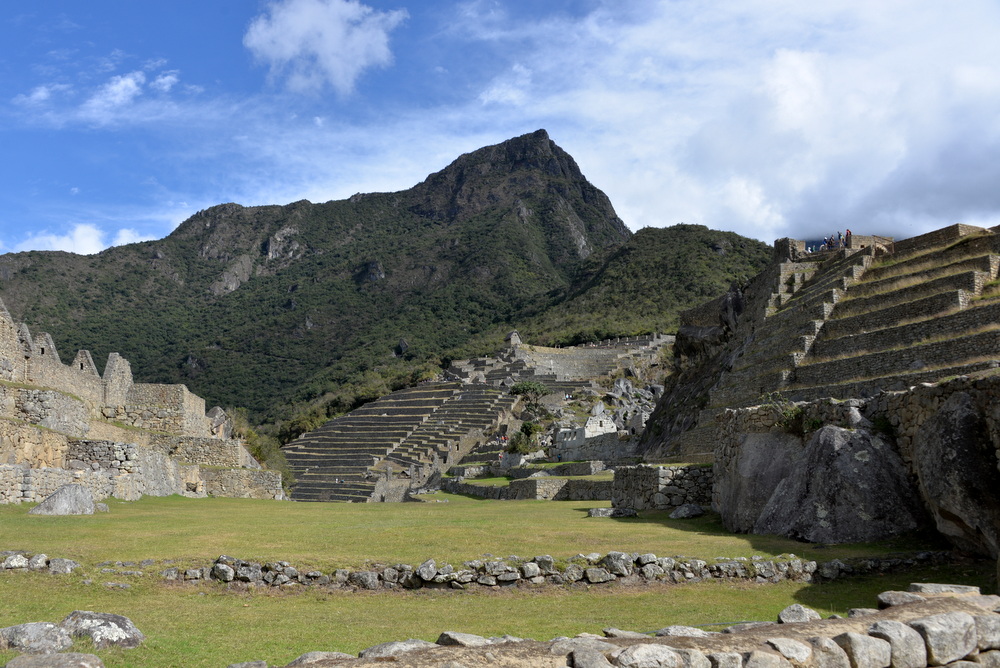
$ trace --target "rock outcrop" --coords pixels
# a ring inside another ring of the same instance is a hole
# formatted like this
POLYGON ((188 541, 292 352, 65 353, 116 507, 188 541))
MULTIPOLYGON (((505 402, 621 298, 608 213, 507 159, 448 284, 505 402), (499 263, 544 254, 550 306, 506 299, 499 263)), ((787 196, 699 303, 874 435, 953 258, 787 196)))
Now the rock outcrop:
POLYGON ((719 418, 719 440, 715 451, 713 503, 728 529, 740 532, 775 533, 813 541, 836 542, 876 540, 916 529, 935 527, 959 549, 996 558, 1000 555, 1000 423, 1000 376, 985 371, 973 377, 963 376, 936 384, 923 384, 904 391, 882 393, 866 400, 773 403, 726 411, 719 418))
POLYGON ((924 517, 918 497, 909 481, 902 460, 889 444, 867 430, 850 430, 828 425, 813 434, 798 457, 793 460, 791 473, 780 481, 753 526, 753 533, 781 535, 813 542, 867 542, 914 530, 920 526, 924 517))
POLYGON ((1000 555, 1000 464, 997 457, 997 449, 1000 444, 1000 426, 996 422, 998 416, 996 405, 978 406, 969 393, 960 391, 952 394, 928 420, 924 421, 912 440, 912 464, 919 482, 919 488, 938 530, 958 546, 971 551, 1000 555))

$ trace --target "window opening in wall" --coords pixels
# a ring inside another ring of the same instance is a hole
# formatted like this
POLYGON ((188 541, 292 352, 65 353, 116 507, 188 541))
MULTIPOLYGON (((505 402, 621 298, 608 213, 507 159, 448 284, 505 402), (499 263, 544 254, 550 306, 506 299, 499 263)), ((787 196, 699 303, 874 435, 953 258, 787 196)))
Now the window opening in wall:
POLYGON ((40 350, 40 354, 43 355, 45 354, 45 350, 43 346, 40 350))
POLYGON ((84 365, 81 361, 80 366, 80 370, 84 370, 84 365))

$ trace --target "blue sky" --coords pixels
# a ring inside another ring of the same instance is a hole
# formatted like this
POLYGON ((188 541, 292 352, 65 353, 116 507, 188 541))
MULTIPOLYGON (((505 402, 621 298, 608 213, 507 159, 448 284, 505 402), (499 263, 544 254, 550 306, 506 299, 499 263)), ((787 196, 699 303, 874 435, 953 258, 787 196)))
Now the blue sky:
POLYGON ((162 237, 199 209, 229 201, 248 205, 343 199, 357 192, 403 190, 468 151, 541 128, 576 158, 586 176, 609 195, 619 214, 633 230, 687 221, 770 241, 781 236, 816 238, 843 228, 906 237, 953 222, 1000 225, 1000 4, 992 0, 827 0, 819 4, 792 0, 471 0, 205 0, 159 3, 122 0, 15 0, 0 19, 0 252, 51 248, 91 254, 109 245, 162 237))

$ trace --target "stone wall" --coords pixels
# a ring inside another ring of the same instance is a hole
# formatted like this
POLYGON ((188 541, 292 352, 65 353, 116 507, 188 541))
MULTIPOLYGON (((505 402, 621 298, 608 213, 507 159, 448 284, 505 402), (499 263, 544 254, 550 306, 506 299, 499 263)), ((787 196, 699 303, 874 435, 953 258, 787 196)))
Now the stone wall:
POLYGON ((914 253, 946 244, 965 236, 984 232, 985 228, 963 224, 956 224, 915 237, 895 242, 893 252, 898 255, 914 253))
POLYGON ((19 331, 1 300, 0 302, 0 380, 15 382, 24 382, 26 373, 26 352, 24 343, 20 339, 19 331))
POLYGON ((117 353, 111 353, 108 358, 103 377, 104 385, 104 404, 110 406, 117 406, 127 404, 127 395, 133 384, 133 378, 129 362, 117 353))
POLYGON ((95 405, 101 405, 104 400, 104 383, 100 377, 92 373, 89 369, 81 370, 61 364, 58 357, 48 353, 44 355, 38 354, 33 355, 28 364, 27 380, 35 385, 50 388, 55 388, 75 395, 95 405))
POLYGON ((217 495, 250 498, 283 498, 280 474, 261 470, 208 468, 182 463, 166 454, 128 443, 97 440, 74 440, 60 434, 5 420, 0 421, 0 485, 0 503, 39 502, 63 484, 74 483, 88 487, 97 498, 113 497, 124 500, 135 500, 143 496, 164 496, 176 494, 191 496, 217 495))
MULTIPOLYGON (((551 447, 551 455, 563 461, 578 461, 597 460, 613 462, 618 461, 634 461, 638 454, 638 437, 626 432, 619 432, 614 425, 614 419, 610 415, 604 417, 604 422, 611 426, 605 433, 587 436, 584 426, 573 429, 564 429, 557 432, 555 440, 551 447)), ((591 417, 588 423, 596 419, 591 417)))
POLYGON ((211 496, 243 498, 281 500, 285 498, 282 487, 280 473, 260 470, 236 469, 212 469, 202 468, 199 473, 204 483, 204 492, 211 496))
POLYGON ((0 419, 0 464, 42 467, 58 467, 63 465, 68 447, 68 438, 64 434, 37 428, 11 419, 0 419))
POLYGON ((153 450, 173 457, 183 462, 208 466, 257 469, 261 468, 238 439, 203 438, 157 434, 151 434, 146 442, 147 447, 153 450))
MULTIPOLYGON (((837 338, 825 338, 816 342, 812 352, 819 358, 827 358, 852 355, 867 350, 886 350, 896 346, 910 346, 930 339, 947 337, 959 332, 973 331, 986 324, 1000 321, 1000 302, 982 306, 972 310, 961 310, 951 314, 901 326, 877 328, 871 327, 876 331, 869 331, 858 322, 854 322, 853 326, 841 328, 837 338)), ((963 290, 937 296, 931 299, 938 302, 949 301, 957 308, 965 308, 960 302, 967 295, 963 290)), ((908 317, 920 317, 920 305, 912 305, 908 317)), ((830 326, 840 321, 832 321, 826 325, 828 336, 830 326)), ((883 322, 904 321, 904 317, 883 322)), ((937 313, 945 312, 946 307, 933 311, 937 313)))
POLYGON ((205 415, 204 400, 189 392, 185 385, 135 384, 128 389, 122 404, 108 404, 103 411, 106 418, 148 431, 206 437, 210 436, 208 421, 205 415))
POLYGON ((618 467, 615 472, 612 488, 612 505, 616 508, 627 508, 636 510, 663 509, 675 508, 688 503, 708 505, 711 500, 713 475, 711 468, 703 466, 673 466, 657 467, 645 465, 626 467, 618 467))
POLYGON ((930 343, 914 348, 905 348, 825 362, 820 362, 799 367, 795 371, 796 382, 809 386, 821 386, 835 383, 839 380, 874 378, 892 375, 902 369, 916 369, 926 366, 947 365, 963 360, 971 360, 1000 349, 1000 331, 988 331, 954 340, 948 340, 930 343))
POLYGON ((2 414, 35 425, 61 432, 74 437, 82 437, 88 434, 90 421, 90 411, 87 405, 81 400, 53 390, 10 387, 0 385, 0 405, 5 409, 2 414))
POLYGON ((455 479, 447 479, 442 482, 442 489, 450 493, 467 495, 496 500, 611 500, 611 481, 602 481, 544 477, 514 480, 507 486, 494 486, 476 485, 455 479))

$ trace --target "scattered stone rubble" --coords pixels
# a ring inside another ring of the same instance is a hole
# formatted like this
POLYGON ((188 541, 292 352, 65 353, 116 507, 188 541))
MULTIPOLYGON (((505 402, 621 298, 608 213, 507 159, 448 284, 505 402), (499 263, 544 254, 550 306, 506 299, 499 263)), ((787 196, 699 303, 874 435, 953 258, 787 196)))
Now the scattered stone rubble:
MULTIPOLYGON (((743 623, 715 633, 689 627, 669 626, 649 634, 606 627, 603 636, 585 633, 573 638, 559 637, 544 643, 510 636, 489 638, 446 630, 434 643, 417 639, 384 643, 362 650, 357 657, 338 652, 307 652, 284 667, 382 666, 387 660, 398 666, 466 668, 482 665, 600 668, 922 668, 933 665, 954 668, 996 668, 1000 663, 1000 596, 982 596, 976 587, 916 583, 909 588, 918 600, 894 606, 879 605, 882 609, 860 609, 849 617, 820 620, 817 612, 797 604, 779 612, 777 623, 743 623)), ((266 660, 233 664, 228 668, 270 668, 266 660)))
POLYGON ((0 551, 0 571, 12 570, 35 571, 47 571, 53 574, 69 574, 81 567, 79 563, 70 559, 58 558, 50 558, 44 554, 33 554, 22 551, 0 551))
POLYGON ((759 557, 720 558, 710 561, 680 557, 658 557, 654 554, 611 551, 604 555, 599 553, 581 554, 560 563, 550 556, 493 558, 465 561, 460 568, 430 559, 417 566, 407 564, 372 565, 365 570, 338 569, 331 573, 299 570, 286 561, 257 563, 222 555, 210 566, 186 569, 171 567, 160 573, 165 579, 176 581, 212 580, 239 586, 292 588, 304 586, 336 587, 358 590, 443 588, 457 589, 557 585, 592 585, 620 581, 627 584, 650 582, 681 583, 717 579, 747 580, 758 583, 775 583, 787 580, 810 582, 836 579, 844 576, 886 572, 947 561, 948 553, 922 552, 910 557, 891 557, 817 563, 790 555, 775 559, 759 557))

